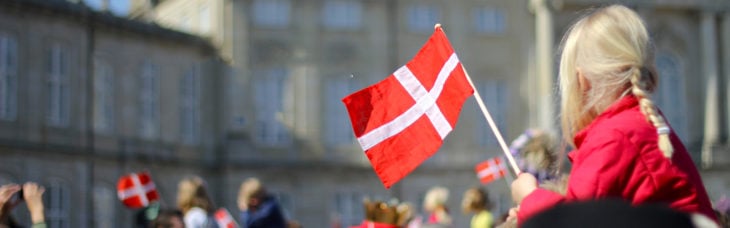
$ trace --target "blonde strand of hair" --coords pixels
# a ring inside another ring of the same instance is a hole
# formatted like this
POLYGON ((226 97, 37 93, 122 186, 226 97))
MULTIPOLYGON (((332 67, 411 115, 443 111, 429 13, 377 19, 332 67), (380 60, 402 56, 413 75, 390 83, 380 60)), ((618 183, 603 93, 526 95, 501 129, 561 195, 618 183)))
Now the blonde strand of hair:
MULTIPOLYGON (((657 129, 662 128, 666 128, 668 127, 662 116, 657 113, 656 107, 648 96, 646 91, 644 88, 646 83, 642 79, 641 71, 639 67, 632 67, 631 73, 632 93, 639 99, 640 109, 642 113, 657 129)), ((666 158, 671 160, 674 150, 669 137, 670 132, 658 133, 658 147, 666 158)))

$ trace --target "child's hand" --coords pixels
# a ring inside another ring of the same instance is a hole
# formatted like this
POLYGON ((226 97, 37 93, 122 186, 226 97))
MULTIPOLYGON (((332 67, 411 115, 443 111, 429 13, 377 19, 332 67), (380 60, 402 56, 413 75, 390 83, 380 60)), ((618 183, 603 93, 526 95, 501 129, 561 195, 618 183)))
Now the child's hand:
POLYGON ((40 223, 44 222, 44 206, 42 200, 42 196, 45 190, 42 186, 32 182, 28 182, 23 185, 23 190, 24 198, 26 202, 29 212, 30 210, 31 218, 33 224, 40 223))
POLYGON ((4 218, 10 210, 12 210, 16 205, 20 203, 20 200, 12 200, 14 194, 15 194, 22 188, 16 184, 9 184, 7 185, 0 186, 0 219, 4 218))
POLYGON ((512 182, 511 187, 513 200, 519 205, 523 199, 531 193, 537 188, 537 181, 535 177, 531 174, 527 173, 521 173, 517 178, 517 179, 512 182))

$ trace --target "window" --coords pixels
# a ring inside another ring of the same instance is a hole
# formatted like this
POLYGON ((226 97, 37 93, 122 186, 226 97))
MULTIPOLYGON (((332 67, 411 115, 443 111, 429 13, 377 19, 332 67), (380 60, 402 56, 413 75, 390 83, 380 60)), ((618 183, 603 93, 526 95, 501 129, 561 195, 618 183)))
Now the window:
POLYGON ((210 11, 211 11, 210 7, 206 4, 200 6, 199 10, 200 26, 200 32, 206 34, 210 33, 211 27, 211 15, 210 11))
POLYGON ((290 22, 291 6, 291 2, 288 0, 254 0, 252 8, 253 21, 255 25, 264 27, 277 28, 284 28, 289 26, 290 22))
POLYGON ((361 223, 364 217, 363 204, 363 197, 361 194, 353 192, 342 192, 336 194, 334 199, 335 203, 334 207, 335 211, 338 215, 342 226, 346 227, 358 225, 361 223))
MULTIPOLYGON (((509 89, 506 81, 494 80, 484 82, 475 84, 476 88, 478 91, 500 132, 504 134, 506 129, 507 115, 509 100, 509 89)), ((474 139, 483 147, 491 147, 499 145, 495 135, 489 126, 477 104, 473 103, 472 105, 475 119, 476 131, 474 135, 478 138, 474 139)))
POLYGON ((15 120, 17 113, 17 79, 18 62, 17 43, 14 38, 0 34, 0 119, 10 121, 15 120))
POLYGON ((47 121, 48 125, 58 127, 64 127, 68 125, 69 119, 69 65, 68 54, 65 48, 58 44, 54 44, 51 48, 48 54, 47 67, 48 72, 47 91, 47 121))
POLYGON ((139 127, 141 136, 146 139, 157 139, 159 132, 159 84, 159 67, 147 60, 142 66, 140 77, 139 109, 140 117, 139 127))
POLYGON ((101 228, 110 228, 115 227, 115 207, 117 200, 114 192, 111 188, 103 186, 95 186, 93 192, 93 197, 94 207, 93 211, 94 227, 101 228))
POLYGON ((505 14, 503 10, 498 8, 490 7, 480 7, 473 9, 473 17, 475 29, 478 33, 485 34, 490 34, 494 35, 503 34, 505 31, 505 14))
POLYGON ((199 89, 200 73, 200 67, 196 65, 188 70, 183 76, 180 84, 181 110, 180 115, 181 136, 183 143, 190 144, 194 144, 198 142, 200 114, 199 107, 200 87, 199 89))
POLYGON ((325 106, 325 138, 327 145, 336 146, 354 143, 354 135, 351 129, 351 125, 347 111, 341 100, 344 97, 355 91, 357 88, 352 81, 344 78, 336 78, 327 80, 325 84, 326 87, 324 92, 325 106))
POLYGON ((46 212, 47 224, 49 227, 60 228, 68 228, 69 224, 70 198, 68 186, 65 182, 58 180, 52 180, 49 184, 44 195, 48 196, 47 197, 47 207, 46 212))
POLYGON ((103 61, 97 59, 94 63, 94 107, 94 128, 97 133, 112 133, 114 122, 114 80, 112 66, 103 61))
POLYGON ((652 98, 656 105, 661 110, 677 136, 679 136, 683 141, 687 139, 687 120, 688 118, 685 107, 685 95, 684 80, 682 68, 682 63, 676 55, 666 52, 660 51, 655 59, 657 69, 659 76, 659 85, 652 98))
POLYGON ((433 31, 434 25, 439 22, 440 18, 440 11, 438 7, 433 5, 413 5, 408 8, 408 19, 407 21, 409 30, 413 32, 426 32, 433 31))
POLYGON ((272 68, 274 69, 260 70, 255 73, 256 80, 254 90, 255 94, 256 114, 256 138, 259 143, 271 146, 288 144, 291 139, 287 128, 284 124, 285 85, 288 78, 288 74, 284 68, 272 68))
POLYGON ((362 9, 361 2, 357 1, 330 0, 325 2, 322 12, 322 19, 324 27, 331 29, 357 29, 361 27, 362 13, 362 9))

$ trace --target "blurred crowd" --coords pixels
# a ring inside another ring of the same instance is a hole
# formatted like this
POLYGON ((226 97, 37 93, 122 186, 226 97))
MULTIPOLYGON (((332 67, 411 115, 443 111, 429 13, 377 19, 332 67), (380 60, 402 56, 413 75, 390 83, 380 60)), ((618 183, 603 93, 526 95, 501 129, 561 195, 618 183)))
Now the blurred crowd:
MULTIPOLYGON (((561 205, 535 216, 519 227, 582 227, 586 224, 603 224, 608 227, 621 227, 625 225, 639 225, 649 227, 713 227, 702 226, 703 218, 696 218, 691 214, 681 213, 659 205, 633 206, 626 202, 618 200, 601 200, 561 205)), ((363 199, 364 218, 361 224, 351 227, 337 223, 330 224, 332 228, 425 228, 454 227, 451 210, 446 206, 451 190, 441 186, 434 186, 425 195, 422 202, 423 208, 416 208, 412 202, 399 202, 396 198, 386 202, 375 200, 363 199)), ((232 227, 220 223, 214 216, 214 204, 208 194, 205 181, 196 175, 181 180, 178 185, 176 207, 164 208, 157 203, 137 212, 136 227, 143 228, 205 228, 232 227)), ((555 139, 543 131, 531 129, 513 141, 511 149, 521 169, 540 177, 540 187, 564 194, 568 175, 558 175, 561 165, 556 153, 555 139)), ((276 198, 267 191, 264 184, 258 178, 250 178, 243 181, 238 192, 237 202, 238 210, 234 215, 233 227, 264 228, 287 228, 302 227, 296 221, 286 218, 276 198)), ((46 227, 42 197, 45 189, 35 183, 29 182, 21 185, 11 184, 0 186, 0 227, 20 227, 9 213, 20 204, 25 203, 34 228, 46 227)), ((514 209, 506 213, 496 214, 486 188, 482 186, 474 186, 461 194, 461 212, 471 216, 470 228, 518 227, 514 209)), ((724 197, 714 203, 714 208, 722 225, 729 228, 730 200, 724 197)))

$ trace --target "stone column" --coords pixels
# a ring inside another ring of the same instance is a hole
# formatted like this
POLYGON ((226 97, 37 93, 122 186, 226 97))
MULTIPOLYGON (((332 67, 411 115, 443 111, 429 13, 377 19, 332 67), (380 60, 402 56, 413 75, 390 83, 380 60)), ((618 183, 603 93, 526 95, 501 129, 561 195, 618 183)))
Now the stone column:
POLYGON ((555 86, 553 72, 553 57, 554 33, 553 16, 549 5, 551 0, 531 0, 531 6, 532 10, 535 15, 535 33, 536 37, 535 41, 536 79, 534 82, 536 91, 535 95, 536 101, 535 105, 537 106, 536 112, 530 115, 536 115, 536 118, 529 118, 537 120, 537 127, 548 130, 553 130, 557 131, 555 121, 556 112, 554 110, 555 106, 553 96, 555 86))
POLYGON ((704 126, 704 132, 701 159, 703 167, 708 168, 712 165, 713 157, 713 153, 712 148, 718 141, 720 130, 719 114, 718 79, 718 54, 716 40, 717 39, 716 32, 715 13, 706 11, 701 14, 701 25, 700 29, 701 45, 701 53, 702 71, 704 81, 706 88, 704 126))

